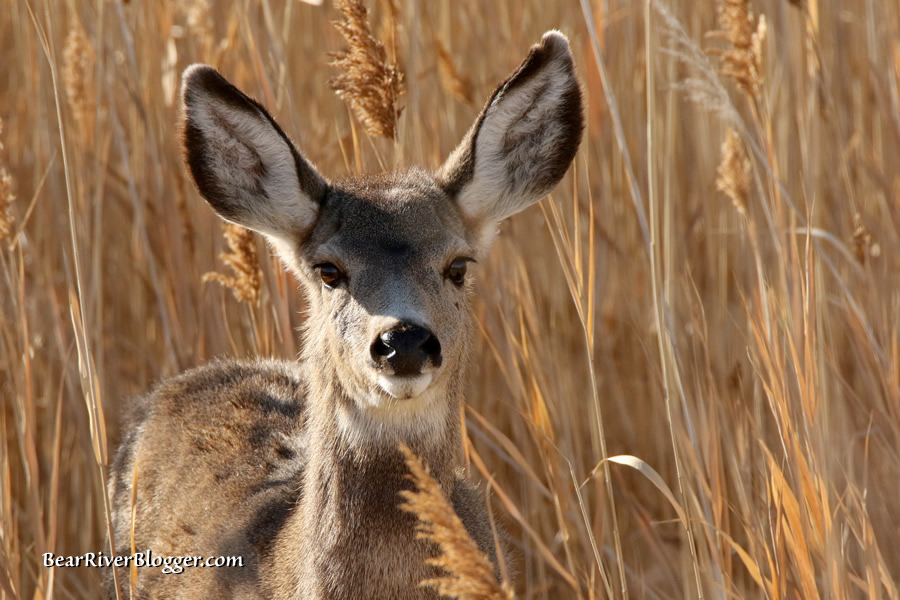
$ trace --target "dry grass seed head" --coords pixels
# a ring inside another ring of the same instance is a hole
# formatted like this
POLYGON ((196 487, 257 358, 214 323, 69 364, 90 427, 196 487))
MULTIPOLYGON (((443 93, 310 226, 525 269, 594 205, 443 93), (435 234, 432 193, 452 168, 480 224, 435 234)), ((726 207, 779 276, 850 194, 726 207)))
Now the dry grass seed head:
POLYGON ((881 255, 881 250, 880 246, 877 242, 873 242, 872 236, 868 228, 862 221, 861 215, 858 211, 853 217, 854 223, 853 244, 855 257, 860 264, 865 264, 868 257, 877 258, 881 255))
MULTIPOLYGON (((14 229, 15 221, 15 217, 12 212, 12 208, 15 198, 12 190, 13 186, 13 181, 11 176, 5 166, 0 161, 0 242, 11 238, 14 229)), ((2 135, 3 127, 3 122, 0 118, 0 135, 2 135)), ((2 138, 0 138, 0 151, 3 150, 2 138)))
POLYGON ((224 226, 224 236, 227 242, 229 250, 220 254, 220 259, 233 271, 234 275, 226 275, 216 272, 208 272, 201 277, 204 282, 214 281, 230 289, 238 301, 254 304, 258 301, 262 275, 253 232, 238 225, 229 223, 224 226))
POLYGON ((723 85, 716 68, 712 63, 709 57, 710 52, 702 50, 687 33, 682 24, 663 2, 655 2, 654 6, 657 13, 661 18, 660 26, 665 38, 665 44, 662 48, 663 53, 671 56, 694 73, 675 85, 676 89, 682 89, 690 101, 718 116, 727 123, 741 123, 741 118, 735 109, 728 92, 723 85))
POLYGON ((717 170, 718 176, 716 182, 717 189, 725 193, 731 200, 740 215, 745 215, 748 204, 750 185, 751 164, 739 135, 733 128, 728 128, 725 138, 722 144, 722 158, 717 170))
POLYGON ((417 537, 434 543, 440 548, 440 555, 426 560, 427 564, 443 569, 446 575, 422 581, 420 585, 432 587, 442 596, 470 600, 511 600, 514 596, 509 583, 499 584, 492 565, 485 553, 480 550, 470 536, 436 481, 422 462, 406 445, 401 443, 400 447, 411 473, 408 477, 414 482, 417 491, 403 491, 399 493, 405 501, 398 506, 403 510, 413 514, 418 518, 417 537))
POLYGON ((720 0, 717 7, 719 30, 707 33, 707 37, 724 41, 728 46, 725 50, 711 49, 709 53, 721 57, 720 74, 733 80, 746 93, 753 98, 757 97, 762 84, 762 47, 766 33, 765 15, 761 15, 756 20, 749 6, 749 0, 720 0))
POLYGON ((334 59, 330 64, 341 72, 329 80, 329 86, 348 103, 369 134, 395 139, 398 119, 404 108, 398 103, 405 90, 404 74, 395 61, 389 61, 385 46, 372 35, 366 5, 360 0, 341 0, 336 6, 343 16, 343 20, 334 23, 347 42, 347 48, 333 54, 334 59))
POLYGON ((5 167, 0 166, 0 241, 8 240, 12 236, 16 219, 11 210, 15 200, 15 196, 12 191, 13 185, 12 177, 5 167))
POLYGON ((88 119, 92 112, 94 104, 93 98, 94 90, 92 82, 96 56, 93 47, 87 34, 78 19, 74 18, 65 42, 63 60, 64 58, 63 80, 66 97, 75 120, 82 134, 85 135, 90 129, 88 119))

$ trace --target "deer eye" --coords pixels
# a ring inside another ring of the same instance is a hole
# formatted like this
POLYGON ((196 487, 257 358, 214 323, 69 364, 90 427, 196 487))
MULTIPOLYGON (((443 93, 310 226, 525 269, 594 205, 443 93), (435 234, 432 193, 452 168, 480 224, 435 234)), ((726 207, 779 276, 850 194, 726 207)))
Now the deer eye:
POLYGON ((338 267, 331 263, 321 263, 314 266, 314 268, 318 271, 322 281, 326 287, 332 289, 338 285, 342 281, 346 279, 346 276, 338 267))
POLYGON ((450 280, 453 284, 459 287, 463 285, 465 281, 465 277, 467 270, 467 262, 475 262, 471 259, 466 257, 458 257, 453 260, 447 268, 444 275, 446 279, 450 280))

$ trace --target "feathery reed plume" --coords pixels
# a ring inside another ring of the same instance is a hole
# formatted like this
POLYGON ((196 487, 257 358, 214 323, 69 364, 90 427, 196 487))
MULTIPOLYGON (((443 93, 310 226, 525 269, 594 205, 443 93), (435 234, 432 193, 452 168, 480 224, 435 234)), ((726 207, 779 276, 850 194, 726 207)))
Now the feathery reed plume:
POLYGON ((864 264, 869 257, 876 258, 880 256, 881 252, 880 246, 877 242, 873 242, 872 236, 869 230, 863 222, 860 213, 856 212, 853 217, 854 223, 853 243, 854 245, 854 254, 857 260, 860 264, 864 264))
POLYGON ((95 52, 86 32, 77 18, 73 18, 72 26, 66 37, 63 58, 63 82, 67 100, 80 132, 84 136, 91 129, 88 119, 93 109, 93 99, 94 89, 92 83, 94 66, 96 61, 95 52))
POLYGON ((405 91, 404 75, 397 63, 388 59, 385 46, 372 35, 368 17, 368 11, 362 0, 342 0, 335 4, 345 19, 334 23, 346 40, 347 48, 333 54, 332 66, 342 71, 329 81, 329 85, 339 96, 347 101, 369 134, 395 139, 397 122, 403 108, 398 101, 405 91))
POLYGON ((418 518, 417 538, 431 541, 441 549, 441 555, 426 560, 426 564, 442 569, 447 575, 422 581, 419 585, 433 587, 442 596, 457 598, 461 600, 511 600, 514 596, 509 583, 499 584, 489 559, 475 544, 436 481, 422 461, 402 442, 399 447, 411 472, 408 476, 415 484, 417 491, 403 491, 399 493, 406 501, 398 505, 401 509, 414 515, 418 518))
POLYGON ((747 210, 750 186, 751 163, 747 155, 740 137, 734 129, 729 127, 722 145, 722 158, 717 170, 718 176, 716 182, 717 189, 725 193, 731 200, 740 215, 745 215, 747 210))
POLYGON ((675 84, 676 88, 682 90, 690 101, 711 112, 730 124, 740 125, 742 120, 735 108, 708 55, 691 39, 678 19, 667 7, 662 0, 652 3, 661 20, 659 25, 665 37, 665 44, 661 51, 675 58, 694 73, 675 84))
MULTIPOLYGON (((12 178, 5 166, 0 161, 0 242, 9 239, 12 235, 15 223, 15 217, 12 212, 12 207, 15 200, 15 197, 12 191, 13 183, 12 178)), ((3 122, 0 118, 0 135, 2 135, 3 127, 3 122)), ((0 138, 0 151, 3 150, 2 138, 0 138)))
POLYGON ((440 39, 435 38, 435 44, 438 54, 439 61, 438 63, 440 79, 443 87, 446 91, 457 96, 470 105, 474 105, 472 84, 469 78, 461 76, 455 66, 452 57, 440 39))
POLYGON ((204 282, 214 281, 230 289, 238 301, 255 304, 258 299, 262 276, 253 232, 238 225, 229 223, 224 226, 224 236, 227 242, 229 250, 220 254, 219 258, 233 271, 235 275, 227 275, 217 272, 208 272, 201 277, 204 282))
POLYGON ((762 46, 766 33, 765 15, 761 15, 756 19, 749 7, 749 0, 720 0, 717 7, 719 30, 707 33, 707 37, 724 41, 728 46, 726 50, 710 49, 708 52, 721 58, 720 72, 722 76, 730 78, 751 97, 757 98, 762 82, 762 46))

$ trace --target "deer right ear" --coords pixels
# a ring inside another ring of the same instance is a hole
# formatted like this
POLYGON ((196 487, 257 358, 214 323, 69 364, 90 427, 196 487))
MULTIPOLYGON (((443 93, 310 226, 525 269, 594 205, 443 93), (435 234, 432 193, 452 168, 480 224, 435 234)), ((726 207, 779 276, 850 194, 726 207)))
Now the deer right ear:
POLYGON ((584 122, 581 95, 567 38, 556 30, 544 34, 540 44, 535 45, 521 65, 496 89, 465 138, 437 173, 438 180, 474 228, 481 252, 486 250, 499 222, 533 204, 555 187, 569 167, 580 144, 584 122))
POLYGON ((307 232, 315 222, 321 201, 327 189, 327 182, 297 150, 276 122, 260 104, 237 89, 213 68, 205 65, 192 65, 184 71, 182 86, 183 114, 183 139, 185 159, 197 188, 202 196, 223 219, 263 233, 275 242, 294 239, 297 235, 307 232))

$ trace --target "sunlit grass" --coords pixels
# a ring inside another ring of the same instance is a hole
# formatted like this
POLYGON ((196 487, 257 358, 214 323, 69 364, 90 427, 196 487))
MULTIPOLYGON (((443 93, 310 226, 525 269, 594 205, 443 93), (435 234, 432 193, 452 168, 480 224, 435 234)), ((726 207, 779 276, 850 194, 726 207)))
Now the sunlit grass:
POLYGON ((40 555, 108 551, 103 477, 119 435, 119 407, 155 381, 220 355, 296 357, 304 306, 295 284, 260 243, 254 302, 239 303, 226 288, 201 283, 226 248, 217 219, 195 193, 182 167, 177 126, 177 81, 185 65, 208 61, 266 104, 308 157, 329 177, 416 163, 434 169, 465 133, 480 102, 548 28, 569 34, 587 101, 588 130, 574 167, 551 197, 507 223, 489 259, 478 265, 478 331, 466 412, 466 454, 474 476, 490 484, 495 515, 510 534, 517 598, 617 597, 900 598, 900 510, 897 506, 900 449, 900 4, 754 1, 749 19, 742 2, 729 0, 725 20, 706 3, 493 1, 370 3, 373 32, 406 75, 395 141, 368 137, 349 107, 328 88, 330 55, 345 43, 330 22, 340 16, 331 6, 288 0, 209 3, 11 0, 0 13, 1 212, 9 234, 0 249, 0 598, 94 598, 101 575, 94 569, 45 569, 40 555))

